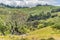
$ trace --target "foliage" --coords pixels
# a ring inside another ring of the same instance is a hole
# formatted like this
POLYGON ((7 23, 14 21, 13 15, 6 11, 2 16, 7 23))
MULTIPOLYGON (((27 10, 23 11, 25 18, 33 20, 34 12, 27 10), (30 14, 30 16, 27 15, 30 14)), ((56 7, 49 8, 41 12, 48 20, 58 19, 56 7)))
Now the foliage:
POLYGON ((56 40, 53 38, 49 38, 46 40, 56 40))
POLYGON ((1 17, 0 20, 0 32, 4 35, 6 34, 3 32, 7 31, 7 27, 4 21, 4 19, 3 21, 1 17))
MULTIPOLYGON (((34 31, 38 29, 45 28, 43 27, 54 26, 51 28, 55 28, 60 29, 60 24, 59 19, 60 19, 57 13, 60 11, 59 7, 51 6, 36 6, 38 7, 28 8, 10 8, 4 7, 0 7, 0 33, 1 31, 3 35, 4 34, 6 33, 6 34, 19 35, 28 33, 32 31, 34 31), (56 13, 56 11, 57 11, 57 12, 56 13), (4 29, 4 30, 3 31, 3 29, 4 29)), ((7 4, 7 6, 8 6, 8 5, 7 4)), ((59 14, 60 14, 60 13, 59 12, 59 14)))

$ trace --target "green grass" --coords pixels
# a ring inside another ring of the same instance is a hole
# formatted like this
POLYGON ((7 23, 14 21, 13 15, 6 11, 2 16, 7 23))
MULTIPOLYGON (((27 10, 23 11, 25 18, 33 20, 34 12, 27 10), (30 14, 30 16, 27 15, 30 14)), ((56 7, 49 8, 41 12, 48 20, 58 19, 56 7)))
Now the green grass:
POLYGON ((58 32, 60 31, 52 29, 49 25, 49 27, 44 28, 34 31, 33 31, 27 34, 30 34, 26 37, 31 40, 33 39, 31 38, 39 39, 37 40, 44 38, 46 39, 52 37, 57 39, 60 38, 60 34, 56 32, 58 31, 58 32), (56 38, 57 37, 59 38, 56 38))

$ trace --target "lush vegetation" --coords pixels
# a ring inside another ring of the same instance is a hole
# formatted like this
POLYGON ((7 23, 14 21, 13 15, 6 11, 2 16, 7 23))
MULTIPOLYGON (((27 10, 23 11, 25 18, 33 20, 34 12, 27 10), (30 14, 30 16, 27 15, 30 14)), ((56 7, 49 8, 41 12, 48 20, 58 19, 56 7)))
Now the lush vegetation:
MULTIPOLYGON (((33 7, 33 8, 9 8, 9 7, 0 7, 0 35, 3 35, 6 36, 6 35, 24 35, 25 34, 26 38, 21 38, 19 39, 19 37, 18 36, 16 40, 18 39, 18 40, 30 40, 29 37, 33 38, 31 40, 36 40, 34 39, 34 34, 36 36, 36 39, 38 37, 39 40, 56 40, 53 38, 44 39, 45 37, 50 37, 50 35, 52 35, 53 34, 54 35, 54 34, 57 34, 57 33, 60 34, 59 30, 60 31, 60 7, 56 7, 56 6, 37 6, 37 7, 33 7), (43 39, 41 39, 42 37, 43 39), (43 34, 42 33, 43 33, 43 34), (39 38, 40 38, 40 39, 39 38)), ((12 40, 15 40, 15 39, 12 39, 12 40)), ((14 37, 14 36, 13 37, 14 37)), ((9 37, 8 37, 9 38, 9 37)))

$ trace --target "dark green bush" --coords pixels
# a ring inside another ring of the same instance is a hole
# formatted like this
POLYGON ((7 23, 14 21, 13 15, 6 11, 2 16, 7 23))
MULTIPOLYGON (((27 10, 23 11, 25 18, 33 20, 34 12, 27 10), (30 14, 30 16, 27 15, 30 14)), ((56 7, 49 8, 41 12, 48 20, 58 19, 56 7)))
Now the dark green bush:
POLYGON ((40 39, 43 40, 47 40, 45 39, 40 39))
POLYGON ((46 39, 48 40, 55 40, 55 39, 51 37, 51 38, 46 39))

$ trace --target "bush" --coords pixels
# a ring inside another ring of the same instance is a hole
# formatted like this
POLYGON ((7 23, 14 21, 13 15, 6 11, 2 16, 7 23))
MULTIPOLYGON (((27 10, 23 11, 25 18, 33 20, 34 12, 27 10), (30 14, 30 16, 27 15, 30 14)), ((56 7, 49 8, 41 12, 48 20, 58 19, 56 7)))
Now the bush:
POLYGON ((52 9, 51 12, 52 13, 56 12, 60 12, 60 8, 56 8, 58 9, 52 9))
POLYGON ((7 32, 7 27, 5 21, 4 23, 4 19, 3 21, 1 17, 0 20, 0 33, 1 31, 2 35, 5 35, 6 30, 7 32))
POLYGON ((45 24, 39 24, 38 27, 38 29, 46 27, 43 25, 45 24))
POLYGON ((60 24, 58 23, 57 23, 52 27, 57 29, 60 30, 60 24))
POLYGON ((40 39, 43 40, 47 40, 45 39, 40 39))
POLYGON ((49 38, 46 40, 56 40, 53 38, 49 38))

